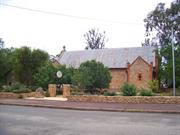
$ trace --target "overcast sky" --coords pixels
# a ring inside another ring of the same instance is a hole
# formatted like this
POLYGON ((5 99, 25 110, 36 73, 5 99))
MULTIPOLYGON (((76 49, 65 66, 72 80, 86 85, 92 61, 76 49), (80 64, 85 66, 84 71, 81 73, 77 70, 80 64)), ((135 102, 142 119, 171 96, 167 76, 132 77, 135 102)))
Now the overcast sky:
POLYGON ((28 10, 23 10, 23 9, 0 5, 0 38, 3 38, 6 47, 15 47, 28 46, 32 48, 38 48, 42 49, 46 51, 50 54, 55 55, 59 53, 65 44, 67 51, 78 50, 83 50, 86 46, 84 37, 83 36, 89 29, 94 28, 99 28, 100 31, 106 31, 106 36, 109 40, 106 45, 106 48, 136 47, 141 46, 141 44, 144 40, 144 36, 145 30, 143 20, 149 12, 153 10, 159 2, 164 2, 168 7, 173 0, 0 0, 0 3, 6 4, 14 6, 37 10, 45 11, 49 13, 58 13, 56 14, 49 14, 40 12, 36 12, 28 10))

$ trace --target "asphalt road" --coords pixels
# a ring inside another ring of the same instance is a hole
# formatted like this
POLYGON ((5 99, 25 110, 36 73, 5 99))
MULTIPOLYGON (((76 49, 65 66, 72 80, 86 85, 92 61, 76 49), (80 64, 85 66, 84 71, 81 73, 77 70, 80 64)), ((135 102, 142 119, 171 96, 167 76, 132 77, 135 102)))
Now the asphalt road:
POLYGON ((138 113, 116 112, 110 112, 90 111, 86 111, 68 110, 58 109, 40 108, 32 107, 12 106, 0 105, 0 135, 180 135, 180 114, 172 114, 150 113, 138 113))

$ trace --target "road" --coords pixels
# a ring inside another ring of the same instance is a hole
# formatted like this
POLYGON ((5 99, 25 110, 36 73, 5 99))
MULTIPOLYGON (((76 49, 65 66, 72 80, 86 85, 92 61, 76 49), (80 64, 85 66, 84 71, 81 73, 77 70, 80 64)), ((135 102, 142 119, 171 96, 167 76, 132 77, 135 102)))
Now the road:
POLYGON ((112 112, 90 111, 84 111, 70 110, 56 109, 42 108, 32 107, 12 106, 0 105, 0 135, 180 135, 180 114, 172 114, 150 113, 138 113, 116 112, 112 112))

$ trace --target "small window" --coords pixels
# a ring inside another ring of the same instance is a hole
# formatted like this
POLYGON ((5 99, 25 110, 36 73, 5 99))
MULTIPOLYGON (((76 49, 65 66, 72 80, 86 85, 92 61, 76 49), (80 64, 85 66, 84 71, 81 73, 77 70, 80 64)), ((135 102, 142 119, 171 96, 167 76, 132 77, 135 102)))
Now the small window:
POLYGON ((141 81, 142 79, 142 74, 140 72, 138 75, 138 80, 141 81))

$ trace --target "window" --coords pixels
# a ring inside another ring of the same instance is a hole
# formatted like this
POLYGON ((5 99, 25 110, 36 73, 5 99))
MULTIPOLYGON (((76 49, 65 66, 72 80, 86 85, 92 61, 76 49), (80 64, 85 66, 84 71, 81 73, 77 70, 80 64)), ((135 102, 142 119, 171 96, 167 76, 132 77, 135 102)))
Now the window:
POLYGON ((141 81, 142 79, 142 74, 140 72, 138 75, 138 80, 141 81))

